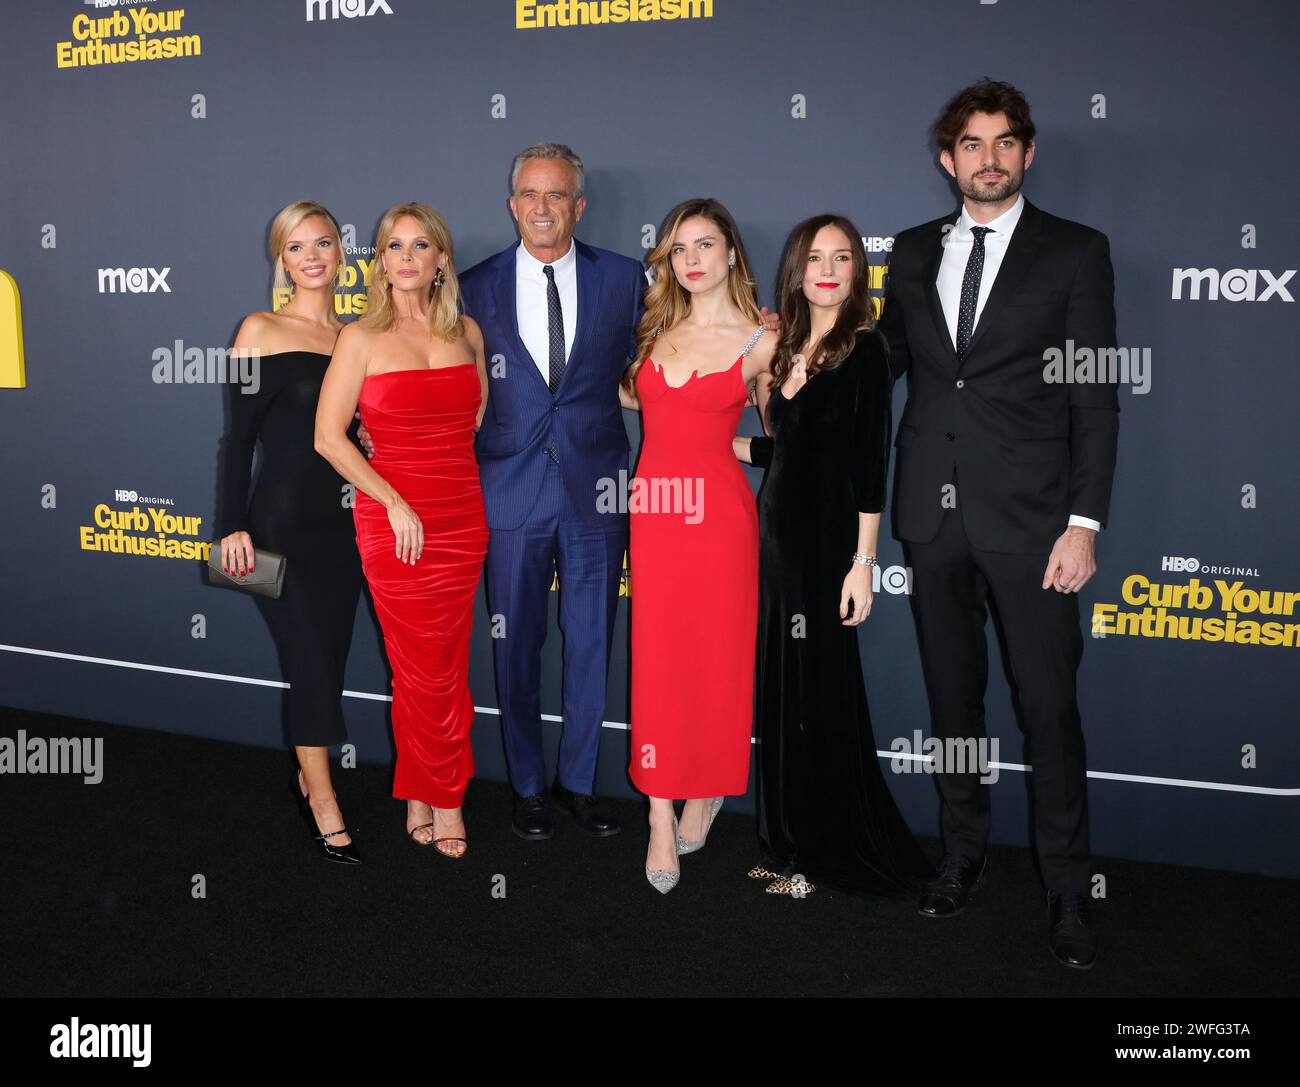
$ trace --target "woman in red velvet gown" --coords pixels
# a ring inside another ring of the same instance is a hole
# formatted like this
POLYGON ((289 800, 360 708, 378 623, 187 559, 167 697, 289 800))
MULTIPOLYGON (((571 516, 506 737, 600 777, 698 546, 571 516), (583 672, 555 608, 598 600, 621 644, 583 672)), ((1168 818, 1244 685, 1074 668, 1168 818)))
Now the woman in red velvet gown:
POLYGON ((461 316, 449 230, 433 209, 415 203, 392 208, 381 220, 365 318, 342 331, 323 385, 317 415, 317 448, 358 491, 354 517, 362 565, 376 606, 393 675, 392 721, 397 751, 394 796, 408 801, 407 831, 413 841, 456 859, 468 850, 460 807, 474 767, 469 736, 475 712, 467 680, 473 600, 489 538, 472 439, 484 412, 487 385, 481 332, 471 319, 461 316), (370 463, 345 437, 357 406, 376 452, 370 463))
POLYGON ((624 396, 630 404, 633 388, 644 418, 645 438, 629 495, 631 608, 631 779, 650 799, 650 836, 645 875, 664 894, 679 881, 678 853, 700 849, 724 796, 746 793, 751 749, 757 609, 758 533, 756 505, 748 483, 733 454, 732 443, 751 381, 769 368, 776 337, 764 329, 745 252, 732 216, 714 200, 687 200, 668 214, 651 257, 655 281, 646 296, 647 311, 638 328, 638 356, 625 377, 624 396), (674 817, 673 799, 686 799, 679 828, 674 817))

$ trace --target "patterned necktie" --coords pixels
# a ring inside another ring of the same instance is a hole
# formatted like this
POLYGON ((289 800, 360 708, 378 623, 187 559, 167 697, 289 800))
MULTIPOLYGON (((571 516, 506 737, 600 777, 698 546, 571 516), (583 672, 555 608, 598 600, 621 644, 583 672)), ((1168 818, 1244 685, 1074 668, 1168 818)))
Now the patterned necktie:
POLYGON ((962 282, 956 331, 956 353, 959 363, 963 360, 969 348, 975 320, 975 313, 981 284, 985 253, 985 235, 991 232, 991 228, 975 226, 971 228, 974 242, 965 270, 962 282))
POLYGON ((549 388, 552 395, 556 394, 565 368, 565 336, 563 318, 558 291, 555 281, 553 266, 548 264, 543 269, 547 282, 549 345, 549 388))

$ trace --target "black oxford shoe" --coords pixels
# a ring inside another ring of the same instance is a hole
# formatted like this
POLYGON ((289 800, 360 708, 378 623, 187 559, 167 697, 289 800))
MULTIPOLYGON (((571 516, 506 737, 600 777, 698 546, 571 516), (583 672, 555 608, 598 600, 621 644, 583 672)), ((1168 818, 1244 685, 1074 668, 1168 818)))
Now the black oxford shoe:
POLYGON ((527 840, 543 840, 551 838, 553 834, 553 821, 546 793, 540 793, 518 799, 512 821, 512 828, 518 836, 527 840))
POLYGON ((603 838, 618 834, 621 828, 615 816, 593 795, 575 793, 565 788, 557 780, 552 787, 552 795, 557 805, 570 813, 578 827, 585 833, 593 837, 603 838))
POLYGON ((1056 959, 1064 965, 1078 969, 1089 969, 1094 965, 1097 955, 1098 941, 1096 932, 1092 925, 1087 897, 1082 894, 1048 894, 1049 946, 1056 959))
POLYGON ((925 887, 918 902, 918 912, 923 916, 939 918, 952 917, 961 913, 983 877, 987 863, 986 858, 972 859, 945 854, 939 863, 937 875, 925 887))

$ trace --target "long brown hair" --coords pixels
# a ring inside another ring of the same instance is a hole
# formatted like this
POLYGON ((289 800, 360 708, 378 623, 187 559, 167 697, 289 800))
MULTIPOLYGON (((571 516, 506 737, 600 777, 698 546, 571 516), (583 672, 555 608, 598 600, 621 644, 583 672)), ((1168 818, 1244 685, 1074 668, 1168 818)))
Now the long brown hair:
POLYGON ((416 220, 434 247, 447 255, 442 285, 431 284, 426 304, 430 332, 441 339, 451 341, 459 338, 464 333, 464 324, 460 315, 459 285, 453 257, 453 243, 448 225, 436 210, 421 203, 408 203, 392 207, 382 217, 378 227, 375 250, 375 260, 367 293, 366 313, 358 321, 364 326, 382 332, 391 330, 398 321, 392 298, 392 289, 384 269, 383 252, 399 219, 408 216, 416 220))
POLYGON ((690 310, 690 295, 678 282, 671 264, 671 255, 679 225, 691 217, 702 217, 716 224, 727 246, 735 254, 735 265, 729 269, 727 289, 729 300, 757 325, 762 322, 755 291, 756 285, 749 260, 734 218, 720 202, 711 198, 692 198, 679 204, 668 213, 659 229, 657 243, 648 257, 653 281, 645 296, 646 310, 636 330, 637 346, 636 358, 624 375, 623 384, 630 391, 634 389, 636 373, 647 357, 656 338, 669 330, 687 316, 690 310))
POLYGON ((840 306, 835 322, 807 359, 808 374, 834 369, 853 351, 858 330, 874 328, 874 312, 869 291, 870 283, 866 256, 860 234, 852 222, 839 214, 821 214, 803 221, 792 230, 784 247, 776 289, 776 304, 782 320, 782 333, 773 358, 771 381, 774 388, 783 385, 809 338, 811 329, 811 308, 803 289, 809 254, 818 231, 828 227, 838 228, 847 237, 853 260, 853 272, 848 294, 840 306))

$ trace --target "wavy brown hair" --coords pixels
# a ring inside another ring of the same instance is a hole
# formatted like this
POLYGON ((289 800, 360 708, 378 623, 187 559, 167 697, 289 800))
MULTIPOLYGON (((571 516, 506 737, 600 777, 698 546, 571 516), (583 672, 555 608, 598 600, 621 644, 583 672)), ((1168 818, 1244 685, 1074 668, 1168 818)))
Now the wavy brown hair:
POLYGON ((990 80, 985 80, 960 90, 947 104, 931 129, 935 151, 953 153, 971 115, 976 112, 990 114, 1005 113, 1011 133, 1026 146, 1033 143, 1036 130, 1030 115, 1029 103, 1023 93, 1009 83, 990 80))
POLYGON ((836 228, 846 235, 852 255, 853 271, 848 294, 842 303, 832 328, 825 334, 807 359, 808 375, 836 368, 853 351, 857 332, 875 326, 867 261, 860 233, 850 220, 839 214, 823 214, 804 220, 793 229, 784 247, 776 289, 776 305, 782 321, 782 333, 774 354, 771 375, 772 387, 781 387, 808 342, 811 330, 811 309, 803 288, 810 250, 819 231, 828 227, 836 228))
POLYGON ((685 220, 694 217, 705 218, 717 226, 727 246, 735 255, 736 263, 729 270, 727 289, 729 301, 758 325, 762 321, 755 292, 756 285, 749 260, 734 218, 721 203, 711 198, 692 198, 679 204, 668 213, 659 229, 657 243, 648 258, 653 281, 645 296, 646 310, 636 330, 637 356, 624 375, 623 384, 630 391, 634 390, 636 373, 647 357, 655 339, 673 327, 690 313, 690 295, 677 280, 671 264, 671 254, 678 229, 685 220))
POLYGON ((464 324, 460 314, 460 300, 458 279, 454 265, 453 244, 449 227, 440 214, 429 206, 417 202, 393 206, 381 218, 376 234, 375 261, 366 295, 366 311, 358 323, 368 328, 383 332, 389 331, 396 325, 397 317, 392 298, 392 287, 384 270, 383 253, 400 218, 408 216, 419 222, 423 233, 436 248, 447 256, 443 283, 439 286, 432 283, 425 301, 430 332, 441 339, 452 341, 464 334, 464 324))

